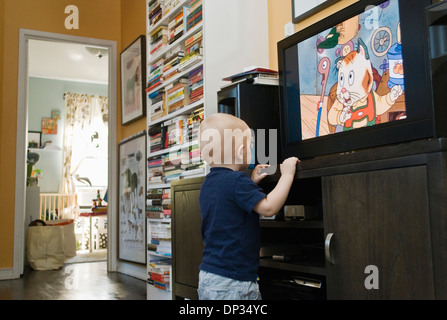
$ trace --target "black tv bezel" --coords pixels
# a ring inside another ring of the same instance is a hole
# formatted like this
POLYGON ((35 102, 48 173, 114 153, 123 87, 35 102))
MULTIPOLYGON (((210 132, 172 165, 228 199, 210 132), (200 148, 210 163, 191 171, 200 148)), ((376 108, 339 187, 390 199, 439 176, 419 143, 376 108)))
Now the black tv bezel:
MULTIPOLYGON (((278 42, 279 92, 280 104, 281 147, 283 159, 294 155, 302 159, 306 159, 324 155, 335 154, 368 148, 411 141, 435 136, 434 127, 433 108, 427 23, 426 22, 425 9, 431 4, 431 0, 399 0, 399 10, 401 25, 402 51, 405 71, 405 95, 407 115, 407 119, 361 128, 346 132, 342 132, 304 140, 289 141, 289 127, 288 116, 291 106, 288 106, 285 73, 286 67, 284 58, 286 49, 293 47, 302 41, 334 26, 364 11, 366 6, 381 4, 385 0, 361 0, 336 13, 278 42)), ((301 136, 301 129, 298 135, 301 136)), ((298 105, 298 114, 300 113, 298 105)))

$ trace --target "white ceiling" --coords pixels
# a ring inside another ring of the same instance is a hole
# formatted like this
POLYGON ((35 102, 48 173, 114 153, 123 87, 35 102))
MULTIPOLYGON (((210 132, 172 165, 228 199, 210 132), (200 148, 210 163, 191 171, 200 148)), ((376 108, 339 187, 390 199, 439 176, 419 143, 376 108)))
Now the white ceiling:
POLYGON ((108 56, 107 52, 104 48, 88 45, 64 42, 58 42, 35 40, 29 40, 28 63, 28 76, 74 81, 95 83, 108 84, 108 56), (99 50, 103 53, 102 59, 96 56, 99 50), (85 48, 90 46, 90 50, 85 48))

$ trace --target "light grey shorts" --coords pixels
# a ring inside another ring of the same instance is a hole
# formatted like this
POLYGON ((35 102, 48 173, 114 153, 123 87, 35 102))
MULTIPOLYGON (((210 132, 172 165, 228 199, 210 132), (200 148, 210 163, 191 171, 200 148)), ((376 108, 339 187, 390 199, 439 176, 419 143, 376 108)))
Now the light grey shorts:
POLYGON ((258 283, 254 281, 241 281, 221 276, 201 270, 199 273, 199 283, 198 290, 199 300, 261 300, 261 296, 258 283))

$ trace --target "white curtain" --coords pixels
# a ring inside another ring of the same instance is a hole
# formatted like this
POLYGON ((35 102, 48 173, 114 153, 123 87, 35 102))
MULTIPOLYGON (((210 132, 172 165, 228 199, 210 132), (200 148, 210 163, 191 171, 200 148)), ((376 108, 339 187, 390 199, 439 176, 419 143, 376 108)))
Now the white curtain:
POLYGON ((107 126, 108 112, 108 97, 93 95, 70 93, 65 93, 65 109, 66 113, 63 150, 63 169, 62 180, 60 186, 60 193, 75 193, 75 188, 74 177, 87 152, 91 136, 92 130, 100 124, 107 126))

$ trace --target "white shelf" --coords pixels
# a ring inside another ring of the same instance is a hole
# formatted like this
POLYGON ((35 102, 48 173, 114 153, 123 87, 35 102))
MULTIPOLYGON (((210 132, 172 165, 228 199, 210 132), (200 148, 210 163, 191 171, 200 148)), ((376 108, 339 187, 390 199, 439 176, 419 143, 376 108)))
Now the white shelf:
POLYGON ((167 223, 171 223, 171 219, 169 218, 165 218, 161 219, 157 218, 147 218, 148 221, 154 222, 167 223))
MULTIPOLYGON (((203 99, 153 121, 151 121, 149 112, 146 121, 148 130, 153 126, 181 115, 190 113, 204 106, 204 117, 217 112, 217 93, 220 87, 225 84, 222 79, 229 74, 237 74, 245 67, 253 65, 269 66, 268 49, 268 9, 267 0, 227 0, 223 1, 207 0, 202 0, 202 21, 188 31, 173 43, 161 49, 153 55, 147 54, 147 67, 162 57, 167 55, 174 50, 184 46, 185 40, 202 30, 202 40, 203 54, 202 59, 190 65, 172 78, 161 84, 156 88, 148 91, 148 95, 171 84, 179 78, 188 76, 189 72, 198 67, 203 65, 203 99), (241 14, 233 14, 237 11, 241 14)), ((177 7, 164 16, 155 24, 150 26, 147 19, 147 48, 150 48, 150 33, 154 31, 161 26, 167 26, 172 19, 186 6, 190 4, 192 0, 181 0, 177 7)), ((170 299, 171 292, 166 292, 148 285, 148 299, 170 299)), ((189 146, 185 144, 155 152, 149 154, 150 139, 148 139, 148 157, 164 154, 189 146)), ((146 189, 169 188, 171 184, 148 184, 146 189)), ((158 222, 151 219, 147 223, 153 225, 158 222)), ((147 95, 148 107, 152 103, 147 95)), ((196 176, 184 176, 185 180, 196 176)), ((205 173, 209 169, 205 168, 205 173)))
POLYGON ((171 259, 172 257, 172 255, 161 254, 156 252, 157 251, 148 251, 148 255, 156 256, 160 257, 167 258, 171 259))
POLYGON ((170 183, 161 183, 157 184, 147 184, 147 189, 155 189, 170 188, 170 183))

